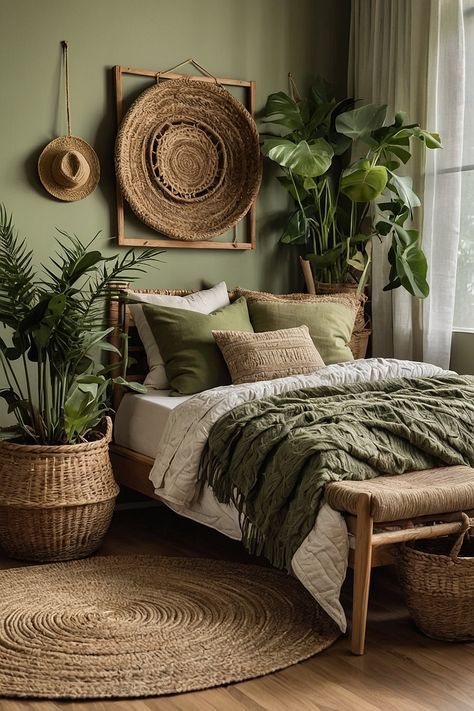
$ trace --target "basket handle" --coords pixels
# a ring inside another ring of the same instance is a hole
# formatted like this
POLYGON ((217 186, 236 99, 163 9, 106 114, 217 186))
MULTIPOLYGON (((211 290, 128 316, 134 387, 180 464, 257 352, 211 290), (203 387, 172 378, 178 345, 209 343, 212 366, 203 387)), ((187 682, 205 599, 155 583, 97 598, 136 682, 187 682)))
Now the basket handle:
POLYGON ((464 511, 462 514, 461 528, 458 537, 455 542, 449 554, 449 556, 453 561, 457 560, 460 551, 466 534, 474 525, 474 519, 470 519, 464 511))
POLYGON ((105 439, 106 443, 108 444, 111 442, 112 438, 112 433, 113 427, 112 420, 110 416, 106 416, 105 421, 106 422, 105 439))

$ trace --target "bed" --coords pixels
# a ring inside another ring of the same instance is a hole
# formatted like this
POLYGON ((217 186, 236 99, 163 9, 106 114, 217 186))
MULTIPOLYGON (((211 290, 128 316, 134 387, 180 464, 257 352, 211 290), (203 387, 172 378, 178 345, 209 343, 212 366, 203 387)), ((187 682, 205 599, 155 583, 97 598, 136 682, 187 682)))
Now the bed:
MULTIPOLYGON (((145 394, 125 394, 117 389, 114 400, 116 410, 114 443, 111 448, 111 456, 117 482, 162 502, 179 514, 216 530, 231 538, 240 540, 242 536, 239 513, 233 504, 219 503, 211 487, 198 481, 199 461, 213 424, 240 404, 299 389, 329 384, 345 384, 405 377, 430 377, 445 372, 433 365, 390 359, 374 358, 327 366, 316 373, 291 376, 270 381, 218 387, 192 396, 174 397, 167 391, 156 391, 145 394)), ((346 631, 346 617, 339 600, 340 589, 346 574, 347 564, 351 564, 350 537, 344 516, 324 502, 313 528, 296 551, 291 561, 291 570, 328 614, 336 621, 342 631, 346 631)), ((128 334, 129 351, 136 363, 127 373, 128 379, 143 381, 146 361, 128 307, 119 299, 111 302, 111 322, 117 326, 113 337, 117 344, 120 330, 128 334)), ((372 560, 372 566, 391 562, 390 552, 372 560)), ((160 292, 182 295, 190 292, 160 292)))

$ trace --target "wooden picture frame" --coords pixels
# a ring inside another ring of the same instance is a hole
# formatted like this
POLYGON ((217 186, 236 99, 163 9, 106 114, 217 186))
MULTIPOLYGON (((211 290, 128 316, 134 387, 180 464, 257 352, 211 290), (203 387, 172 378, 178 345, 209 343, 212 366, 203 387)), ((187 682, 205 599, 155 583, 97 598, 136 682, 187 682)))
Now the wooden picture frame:
MULTIPOLYGON (((129 247, 155 247, 159 249, 212 249, 240 251, 245 250, 254 250, 256 246, 256 198, 247 213, 238 224, 246 221, 246 241, 236 242, 236 225, 234 229, 234 241, 218 242, 210 240, 199 241, 179 240, 168 238, 149 239, 141 237, 128 237, 125 233, 125 202, 117 179, 116 182, 116 202, 117 240, 118 246, 129 247)), ((158 73, 161 80, 182 78, 183 75, 169 71, 162 73, 154 71, 126 66, 116 65, 114 69, 114 80, 116 107, 117 131, 123 116, 123 75, 133 75, 155 79, 158 73)), ((185 75, 187 79, 209 83, 217 81, 224 86, 244 88, 246 96, 245 105, 250 114, 254 116, 255 108, 256 82, 218 77, 185 75)))

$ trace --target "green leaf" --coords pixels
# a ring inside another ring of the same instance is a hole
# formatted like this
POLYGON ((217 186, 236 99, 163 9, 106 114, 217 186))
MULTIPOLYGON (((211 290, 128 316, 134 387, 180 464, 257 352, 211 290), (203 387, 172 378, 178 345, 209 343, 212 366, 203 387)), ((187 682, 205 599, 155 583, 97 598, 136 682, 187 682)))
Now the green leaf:
POLYGON ((97 251, 90 251, 92 252, 85 253, 76 263, 67 280, 69 285, 71 285, 90 270, 97 264, 103 260, 101 253, 97 251))
POLYGON ((375 230, 376 230, 378 234, 385 236, 390 233, 393 228, 393 226, 390 222, 380 221, 375 224, 375 230))
POLYGON ((95 384, 100 385, 107 381, 103 376, 99 375, 87 374, 89 375, 79 375, 76 379, 76 383, 81 384, 95 384))
MULTIPOLYGON (((388 144, 386 148, 387 151, 395 155, 405 164, 410 160, 411 156, 411 152, 395 144, 388 144)), ((390 167, 391 171, 394 168, 390 167)))
POLYGON ((366 258, 362 252, 357 251, 351 258, 347 259, 347 263, 355 269, 362 272, 365 268, 366 264, 366 258))
POLYGON ((5 388, 0 390, 0 398, 4 399, 8 406, 8 414, 14 409, 20 406, 22 400, 16 392, 9 388, 5 388))
POLYGON ((334 134, 330 136, 330 142, 334 152, 335 156, 340 156, 350 149, 352 144, 352 139, 348 137, 341 134, 334 133, 334 134))
POLYGON ((304 179, 303 186, 306 191, 308 191, 317 188, 317 186, 313 178, 309 177, 304 179))
POLYGON ((120 376, 113 379, 112 382, 119 385, 123 386, 133 391, 140 393, 148 393, 146 386, 140 383, 126 380, 120 376))
POLYGON ((334 100, 334 92, 330 84, 325 80, 319 77, 312 83, 310 90, 310 96, 312 101, 314 105, 318 105, 333 102, 334 100))
POLYGON ((327 267, 332 265, 336 263, 343 249, 342 244, 341 246, 331 249, 321 254, 308 253, 305 258, 311 262, 317 267, 327 267))
MULTIPOLYGON (((114 330, 112 326, 102 331, 93 332, 89 334, 84 339, 83 351, 84 355, 90 352, 93 347, 100 348, 104 345, 103 340, 114 330)), ((104 349, 110 350, 109 345, 106 345, 104 349)))
POLYGON ((409 209, 411 213, 415 207, 419 207, 421 203, 418 197, 412 188, 413 182, 411 177, 407 176, 399 176, 389 170, 388 172, 390 176, 388 186, 392 192, 394 192, 409 209))
POLYGON ((70 391, 64 405, 64 430, 68 441, 75 438, 76 435, 80 435, 85 431, 90 428, 91 424, 96 421, 100 404, 97 398, 97 384, 76 384, 70 391))
POLYGON ((396 276, 392 281, 391 279, 387 285, 383 287, 383 291, 389 291, 402 286, 401 282, 398 276, 396 276))
POLYGON ((311 137, 318 133, 319 135, 327 133, 329 129, 331 120, 331 114, 334 107, 334 102, 320 104, 316 107, 306 127, 306 136, 311 137))
POLYGON ((358 140, 367 136, 373 131, 383 126, 387 112, 387 105, 369 104, 344 113, 338 116, 336 120, 336 130, 340 133, 354 140, 358 140))
POLYGON ((426 298, 429 293, 429 286, 426 279, 428 269, 427 260, 420 246, 419 234, 417 230, 406 230, 394 224, 396 233, 389 254, 389 260, 392 265, 389 284, 383 290, 387 290, 403 286, 409 293, 418 298, 426 298))
POLYGON ((306 223, 300 210, 297 210, 291 217, 287 224, 283 233, 280 238, 280 242, 284 244, 302 244, 306 242, 306 223))
POLYGON ((383 192, 387 183, 388 176, 385 166, 370 166, 367 160, 367 167, 359 169, 349 173, 344 172, 340 182, 340 186, 341 192, 354 202, 370 202, 383 192))
POLYGON ((426 147, 429 149, 437 149, 442 148, 441 140, 438 133, 431 133, 418 127, 413 132, 416 137, 425 143, 426 147))
POLYGON ((7 346, 3 339, 0 337, 0 350, 8 360, 14 361, 20 357, 22 353, 21 349, 14 346, 12 347, 7 346))
POLYGON ((99 342, 95 344, 98 349, 109 352, 112 352, 120 356, 121 354, 120 350, 115 346, 109 342, 107 341, 102 341, 104 342, 99 342))
POLYGON ((305 141, 301 141, 297 144, 285 139, 275 139, 264 142, 261 150, 263 154, 283 167, 287 168, 294 173, 303 177, 317 177, 325 173, 331 165, 333 155, 334 155, 332 147, 322 138, 316 139, 309 143, 305 141))
POLYGON ((395 114, 394 122, 395 126, 402 126, 404 123, 406 119, 407 114, 404 112, 400 111, 395 114))
POLYGON ((302 130, 304 127, 303 121, 298 106, 294 100, 284 92, 278 92, 268 96, 264 112, 264 116, 261 122, 278 124, 293 131, 296 130, 302 130))
POLYGON ((48 305, 49 297, 45 296, 34 306, 30 309, 25 317, 21 322, 18 329, 21 334, 27 333, 39 327, 44 316, 48 305))

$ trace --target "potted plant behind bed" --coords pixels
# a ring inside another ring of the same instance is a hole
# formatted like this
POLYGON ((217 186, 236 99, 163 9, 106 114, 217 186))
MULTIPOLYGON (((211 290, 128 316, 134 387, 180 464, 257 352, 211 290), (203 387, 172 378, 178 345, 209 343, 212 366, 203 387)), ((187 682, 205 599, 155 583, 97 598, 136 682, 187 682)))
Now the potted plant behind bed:
POLYGON ((64 239, 58 241, 58 250, 41 273, 35 273, 32 264, 32 253, 16 234, 4 207, 0 205, 0 321, 9 333, 9 344, 0 338, 0 359, 6 386, 0 392, 16 424, 1 428, 4 439, 0 440, 0 546, 12 557, 40 561, 63 560, 86 556, 99 546, 110 522, 118 489, 113 478, 108 451, 111 434, 108 394, 112 381, 141 392, 144 386, 120 378, 111 379, 97 356, 100 349, 119 351, 105 340, 112 329, 104 329, 104 301, 110 294, 110 284, 123 274, 132 280, 154 257, 156 250, 144 250, 139 256, 129 251, 122 257, 103 257, 99 251, 90 249, 93 240, 84 246, 78 238, 61 233, 64 239))
POLYGON ((429 292, 427 280, 427 261, 421 248, 419 232, 406 226, 421 201, 413 191, 411 178, 397 173, 412 156, 411 141, 417 139, 432 149, 441 147, 439 136, 421 129, 417 124, 405 124, 405 114, 398 112, 393 123, 386 125, 387 106, 372 104, 355 108, 352 98, 337 102, 329 85, 320 79, 313 84, 305 101, 300 98, 290 77, 290 95, 281 91, 268 97, 262 121, 262 153, 281 167, 283 174, 277 179, 291 196, 293 207, 280 241, 284 244, 306 245, 306 253, 302 265, 308 291, 322 293, 350 291, 363 292, 369 280, 373 239, 391 239, 388 255, 390 274, 385 290, 403 287, 416 297, 425 298, 429 292), (365 150, 362 157, 350 163, 350 152, 355 141, 365 150))

